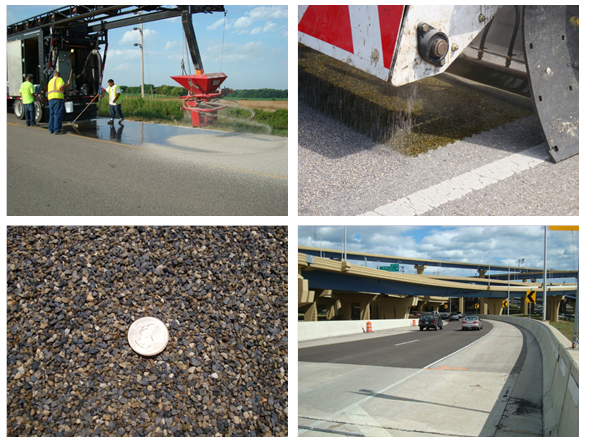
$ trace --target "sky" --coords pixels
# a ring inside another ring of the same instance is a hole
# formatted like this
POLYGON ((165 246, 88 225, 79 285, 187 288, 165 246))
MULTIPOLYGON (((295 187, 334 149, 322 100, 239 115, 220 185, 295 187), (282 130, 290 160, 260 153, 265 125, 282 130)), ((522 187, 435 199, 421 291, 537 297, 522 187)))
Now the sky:
MULTIPOLYGON (((517 266, 518 259, 524 259, 522 266, 533 268, 544 268, 544 226, 346 226, 348 251, 446 261, 464 262, 510 266, 517 266)), ((579 240, 578 232, 547 230, 547 269, 574 270, 578 269, 579 240)), ((344 226, 298 226, 298 245, 329 249, 342 249, 344 226)), ((445 275, 466 276, 474 275, 473 271, 428 266, 424 274, 436 274, 440 272, 445 275)), ((412 266, 405 266, 405 273, 416 273, 412 266)), ((376 267, 375 263, 369 266, 376 267)))
MULTIPOLYGON (((235 89, 259 89, 263 88, 288 89, 287 6, 258 6, 226 5, 226 16, 221 12, 193 15, 193 23, 204 67, 205 73, 224 72, 228 77, 223 86, 235 89)), ((169 76, 182 74, 181 63, 182 58, 187 69, 192 62, 185 44, 184 34, 180 17, 144 23, 144 80, 146 84, 179 86, 169 76)), ((109 44, 103 84, 106 88, 106 79, 113 78, 118 85, 139 86, 141 82, 140 49, 132 44, 140 42, 140 32, 132 30, 136 25, 108 31, 109 44)), ((63 6, 59 5, 8 5, 6 23, 11 24, 63 6)))

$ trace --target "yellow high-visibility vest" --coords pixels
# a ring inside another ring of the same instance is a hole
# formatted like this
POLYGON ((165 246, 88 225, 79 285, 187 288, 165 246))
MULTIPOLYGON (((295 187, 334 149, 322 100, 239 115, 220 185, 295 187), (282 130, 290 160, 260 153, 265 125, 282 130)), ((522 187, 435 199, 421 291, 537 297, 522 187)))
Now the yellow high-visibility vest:
POLYGON ((64 93, 60 89, 64 84, 64 80, 60 77, 54 78, 49 81, 47 89, 48 93, 48 100, 57 99, 64 99, 64 93))

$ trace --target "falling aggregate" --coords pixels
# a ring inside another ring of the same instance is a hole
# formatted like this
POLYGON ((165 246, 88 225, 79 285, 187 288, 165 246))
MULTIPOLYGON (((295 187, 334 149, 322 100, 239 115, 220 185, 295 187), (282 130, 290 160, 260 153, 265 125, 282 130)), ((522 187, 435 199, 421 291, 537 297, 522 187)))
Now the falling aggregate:
POLYGON ((7 227, 7 436, 286 436, 288 418, 287 227, 7 227), (166 323, 170 336, 167 347, 158 355, 148 359, 133 352, 127 341, 127 330, 136 318, 154 316, 166 323))

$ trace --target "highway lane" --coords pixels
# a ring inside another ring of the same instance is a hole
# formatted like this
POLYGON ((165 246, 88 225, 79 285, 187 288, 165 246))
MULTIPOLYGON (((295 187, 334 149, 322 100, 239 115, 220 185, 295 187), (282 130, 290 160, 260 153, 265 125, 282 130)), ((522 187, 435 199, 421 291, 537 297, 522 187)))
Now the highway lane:
POLYGON ((474 342, 489 332, 491 327, 480 331, 462 331, 460 322, 455 322, 447 323, 442 330, 414 331, 408 333, 380 338, 306 348, 299 350, 299 361, 333 363, 390 367, 422 368, 474 342))
POLYGON ((125 121, 123 126, 116 124, 114 134, 104 118, 76 128, 64 126, 65 135, 50 135, 46 129, 28 127, 9 113, 7 119, 7 201, 8 215, 24 216, 45 215, 159 215, 167 216, 215 215, 287 215, 288 168, 287 163, 287 139, 272 136, 240 134, 125 121))
POLYGON ((450 323, 441 331, 409 332, 386 337, 299 349, 299 436, 479 436, 542 436, 541 392, 541 354, 535 341, 524 331, 500 322, 487 322, 483 331, 462 332, 459 323, 450 323))

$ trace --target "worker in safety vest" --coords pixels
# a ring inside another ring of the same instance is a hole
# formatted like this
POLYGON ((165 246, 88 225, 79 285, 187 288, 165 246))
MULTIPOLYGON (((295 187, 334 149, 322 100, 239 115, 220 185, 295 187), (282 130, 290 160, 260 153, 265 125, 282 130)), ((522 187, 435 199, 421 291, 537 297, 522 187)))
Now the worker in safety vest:
POLYGON ((33 84, 31 82, 32 78, 31 74, 26 76, 26 81, 21 84, 20 90, 23 106, 24 104, 24 113, 26 120, 26 126, 38 126, 36 122, 34 104, 34 100, 35 96, 33 84))
POLYGON ((65 113, 64 91, 71 83, 64 84, 64 80, 60 77, 60 73, 56 70, 54 73, 54 77, 49 81, 47 89, 49 104, 49 121, 48 128, 50 133, 55 134, 64 134, 62 127, 63 118, 65 113))
POLYGON ((112 124, 116 115, 120 116, 119 125, 124 119, 121 107, 121 91, 119 86, 114 83, 113 79, 109 79, 108 82, 109 87, 104 90, 102 94, 107 93, 109 94, 109 103, 110 119, 108 123, 112 124))

